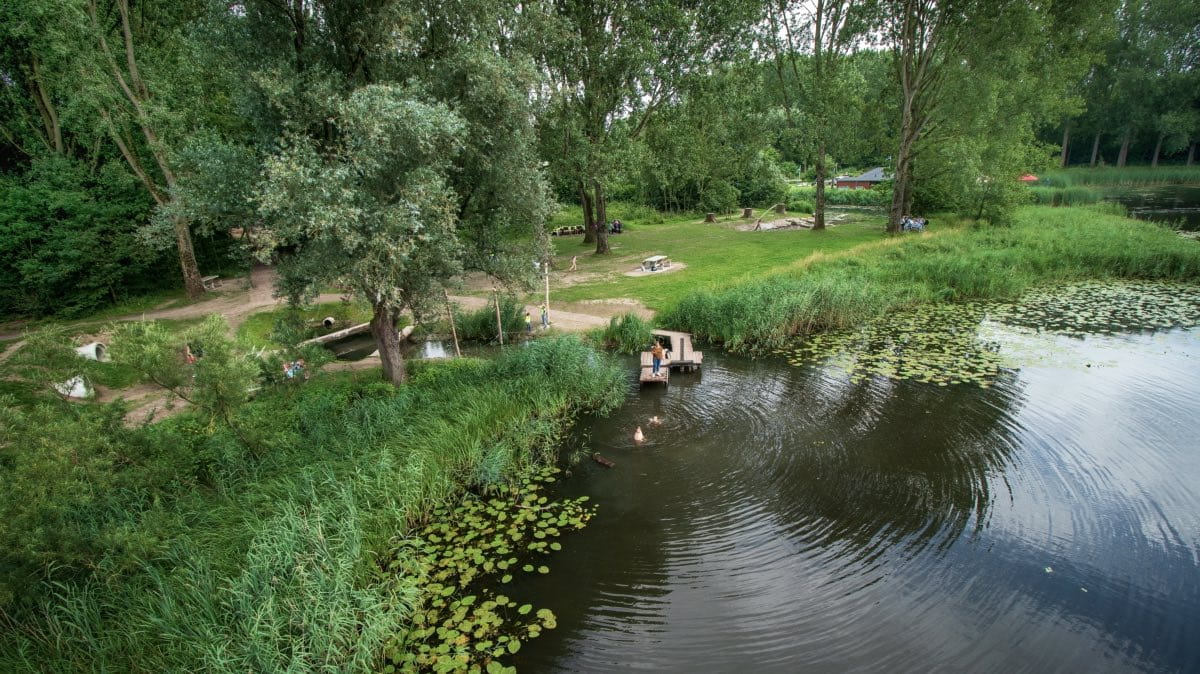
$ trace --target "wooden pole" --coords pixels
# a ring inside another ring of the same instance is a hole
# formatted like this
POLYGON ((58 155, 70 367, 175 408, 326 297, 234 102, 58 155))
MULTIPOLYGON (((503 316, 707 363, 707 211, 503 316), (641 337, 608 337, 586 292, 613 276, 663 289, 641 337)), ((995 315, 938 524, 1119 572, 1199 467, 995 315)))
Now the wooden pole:
POLYGON ((549 283, 549 262, 546 263, 544 279, 545 281, 545 309, 547 317, 547 325, 549 322, 550 300, 549 283))
POLYGON ((503 328, 502 324, 498 290, 493 288, 495 299, 495 307, 498 330, 499 343, 502 347, 504 343, 503 334, 503 328))
POLYGON ((444 295, 446 303, 449 321, 450 324, 456 357, 461 357, 461 353, 456 331, 455 318, 454 320, 453 310, 448 297, 448 293, 444 290, 444 295))

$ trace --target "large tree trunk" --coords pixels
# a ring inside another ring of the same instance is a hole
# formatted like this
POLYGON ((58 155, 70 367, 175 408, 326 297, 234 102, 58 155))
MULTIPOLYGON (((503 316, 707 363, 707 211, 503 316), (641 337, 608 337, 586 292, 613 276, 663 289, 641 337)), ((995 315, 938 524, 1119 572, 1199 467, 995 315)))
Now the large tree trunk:
POLYGON ((606 201, 601 182, 597 179, 594 184, 595 192, 596 224, 596 254, 605 254, 610 252, 608 241, 608 224, 606 209, 606 201))
POLYGON ((377 345, 381 360, 384 380, 398 386, 405 381, 406 375, 403 358, 400 351, 400 341, 396 326, 400 311, 383 303, 374 303, 373 308, 373 315, 370 323, 371 331, 377 345))
POLYGON ((1099 153, 1099 148, 1101 136, 1100 132, 1096 132, 1094 139, 1091 156, 1090 165, 1091 169, 1096 167, 1099 153))
POLYGON ((1160 133, 1159 135, 1154 149, 1151 166, 1153 167, 1157 167, 1165 135, 1160 133))
POLYGON ((185 287, 188 297, 195 299, 204 294, 204 287, 200 276, 191 238, 189 225, 187 221, 177 216, 174 220, 174 228, 177 241, 177 245, 185 287))
POLYGON ((814 215, 813 231, 826 229, 825 218, 825 182, 826 176, 825 153, 825 142, 823 138, 818 142, 816 163, 815 182, 814 215))
POLYGON ((1125 167, 1131 140, 1131 130, 1126 129, 1122 140, 1122 144, 1119 153, 1117 164, 1118 167, 1125 167))
POLYGON ((1192 141, 1190 145, 1186 165, 1189 166, 1194 166, 1197 143, 1196 141, 1192 141))
POLYGON ((594 243, 596 239, 595 219, 593 213, 593 206, 590 193, 582 182, 580 185, 581 202, 584 220, 584 238, 583 243, 594 243))
POLYGON ((1069 148, 1070 126, 1070 122, 1066 122, 1064 125, 1064 129, 1060 157, 1060 167, 1065 168, 1069 165, 1069 148))

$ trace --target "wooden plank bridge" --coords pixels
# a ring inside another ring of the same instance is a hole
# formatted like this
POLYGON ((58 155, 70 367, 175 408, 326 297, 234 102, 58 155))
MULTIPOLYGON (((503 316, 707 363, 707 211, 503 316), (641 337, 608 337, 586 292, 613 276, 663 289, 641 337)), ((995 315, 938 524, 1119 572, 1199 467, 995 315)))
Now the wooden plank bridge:
POLYGON ((652 356, 650 351, 641 352, 640 365, 640 384, 661 383, 665 386, 669 385, 670 374, 672 370, 691 371, 699 370, 703 361, 703 353, 694 349, 692 343, 692 336, 688 333, 663 330, 653 330, 652 333, 668 352, 660 367, 660 375, 656 377, 652 373, 652 356))

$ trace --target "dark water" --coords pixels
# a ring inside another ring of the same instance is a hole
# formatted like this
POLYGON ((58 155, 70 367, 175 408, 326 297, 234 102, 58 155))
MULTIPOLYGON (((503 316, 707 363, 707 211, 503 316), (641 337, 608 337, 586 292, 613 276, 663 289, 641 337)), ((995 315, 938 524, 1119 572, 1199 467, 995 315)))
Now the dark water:
MULTIPOLYGON (((373 335, 366 333, 345 338, 326 344, 326 348, 333 352, 337 360, 348 361, 357 361, 367 357, 378 350, 373 335)), ((445 340, 423 340, 414 344, 402 343, 405 358, 427 359, 448 358, 454 355, 453 343, 445 340)), ((494 351, 489 346, 469 345, 465 347, 464 353, 477 355, 494 351)))
POLYGON ((709 352, 702 375, 673 374, 670 389, 644 388, 611 418, 583 422, 569 453, 599 452, 618 463, 611 471, 584 459, 562 487, 569 494, 590 494, 601 510, 586 530, 563 539, 565 549, 547 560, 553 571, 510 592, 558 614, 558 628, 527 644, 514 661, 522 671, 654 672, 943 671, 1200 671, 1200 329, 1087 338, 1045 337, 1052 347, 1033 365, 1004 373, 991 389, 967 385, 938 386, 877 378, 851 384, 845 375, 820 366, 792 367, 777 359, 752 361, 709 352), (649 440, 635 449, 630 435, 640 423, 649 440), (645 423, 654 414, 666 418, 659 428, 645 423))
POLYGON ((1135 188, 1115 188, 1110 192, 1106 190, 1106 199, 1123 204, 1130 209, 1130 213, 1134 218, 1166 223, 1181 229, 1193 231, 1200 230, 1200 185, 1163 185, 1135 188))

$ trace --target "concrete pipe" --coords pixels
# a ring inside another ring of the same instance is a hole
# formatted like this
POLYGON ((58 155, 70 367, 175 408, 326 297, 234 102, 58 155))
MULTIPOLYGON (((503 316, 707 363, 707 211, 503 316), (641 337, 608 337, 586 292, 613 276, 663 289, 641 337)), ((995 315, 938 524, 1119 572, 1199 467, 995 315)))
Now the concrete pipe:
POLYGON ((92 392, 87 383, 82 376, 78 375, 68 380, 54 385, 55 390, 61 395, 67 398, 73 398, 82 399, 90 397, 92 392))
POLYGON ((88 359, 103 362, 108 360, 107 348, 103 343, 97 342, 93 342, 75 349, 76 353, 80 356, 88 359))
POLYGON ((331 316, 326 316, 322 321, 322 325, 327 329, 332 328, 336 322, 335 318, 331 316))

